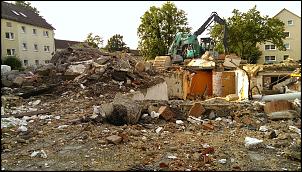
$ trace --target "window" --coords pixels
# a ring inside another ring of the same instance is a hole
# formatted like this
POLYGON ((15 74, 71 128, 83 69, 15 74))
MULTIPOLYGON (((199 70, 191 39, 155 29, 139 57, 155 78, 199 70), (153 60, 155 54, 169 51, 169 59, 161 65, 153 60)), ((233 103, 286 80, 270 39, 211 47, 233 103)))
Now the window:
POLYGON ((293 25, 293 20, 288 20, 287 24, 288 22, 288 25, 293 25))
POLYGON ((34 44, 34 51, 38 51, 38 45, 36 44, 34 44))
POLYGON ((22 43, 22 46, 23 50, 27 50, 27 44, 26 43, 22 43))
POLYGON ((39 65, 39 60, 35 60, 35 64, 38 65, 39 65))
POLYGON ((265 50, 276 50, 276 49, 275 45, 265 45, 265 50))
POLYGON ((276 57, 274 56, 265 56, 265 62, 267 62, 276 61, 276 57))
POLYGON ((24 60, 24 62, 23 60, 24 66, 28 66, 28 60, 24 60))
POLYGON ((11 10, 13 13, 19 16, 20 14, 13 10, 11 10))
POLYGON ((7 49, 7 56, 14 56, 15 54, 15 49, 7 49))
POLYGON ((21 26, 22 33, 25 33, 26 31, 26 30, 25 26, 21 26))
POLYGON ((284 33, 287 39, 288 38, 290 37, 290 33, 288 32, 284 32, 284 33))
POLYGON ((14 33, 10 32, 6 32, 5 34, 7 39, 12 40, 14 39, 14 33))
POLYGON ((43 36, 48 37, 49 37, 48 31, 43 31, 43 36))
POLYGON ((284 44, 284 45, 286 49, 290 49, 290 47, 289 43, 288 43, 284 44))
POLYGON ((50 51, 50 47, 48 46, 44 46, 44 50, 45 52, 49 52, 50 51))
POLYGON ((33 29, 33 34, 36 35, 37 34, 37 30, 35 29, 33 29))
POLYGON ((12 23, 10 22, 6 22, 6 26, 8 27, 12 27, 12 23))
POLYGON ((18 12, 24 17, 28 17, 26 15, 21 12, 18 12))
POLYGON ((285 55, 283 56, 284 60, 285 60, 289 58, 289 55, 285 55))

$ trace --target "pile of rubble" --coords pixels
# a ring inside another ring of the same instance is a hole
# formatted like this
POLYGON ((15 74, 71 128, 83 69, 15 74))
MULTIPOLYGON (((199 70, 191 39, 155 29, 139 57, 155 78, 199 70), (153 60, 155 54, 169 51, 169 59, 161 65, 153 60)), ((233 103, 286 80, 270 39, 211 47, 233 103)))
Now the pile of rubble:
POLYGON ((33 168, 33 170, 72 169, 86 170, 91 169, 122 170, 248 170, 252 169, 259 170, 301 170, 300 159, 301 161, 301 98, 285 100, 240 100, 236 94, 225 97, 217 97, 205 100, 181 100, 168 98, 167 84, 163 78, 164 74, 156 72, 150 64, 127 53, 107 53, 87 47, 72 47, 56 53, 52 58, 51 63, 31 71, 20 72, 5 70, 3 78, 13 83, 2 88, 1 127, 2 136, 1 145, 3 169, 33 168))
POLYGON ((104 96, 104 94, 112 94, 110 98, 114 98, 115 92, 128 92, 131 90, 135 90, 147 88, 157 84, 162 81, 154 69, 153 71, 151 64, 144 62, 128 53, 107 53, 93 48, 85 47, 83 48, 70 48, 57 52, 52 58, 50 63, 43 66, 39 67, 33 71, 22 72, 14 71, 6 72, 6 74, 2 76, 2 84, 7 87, 17 88, 15 92, 32 92, 32 96, 42 87, 47 90, 45 87, 55 85, 61 93, 70 90, 77 92, 84 91, 86 96, 104 96))

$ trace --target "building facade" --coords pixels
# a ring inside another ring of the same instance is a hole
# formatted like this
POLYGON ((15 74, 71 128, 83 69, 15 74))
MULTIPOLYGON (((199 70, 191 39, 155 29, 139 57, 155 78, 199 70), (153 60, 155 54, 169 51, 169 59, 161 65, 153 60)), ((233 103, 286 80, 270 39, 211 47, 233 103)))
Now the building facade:
POLYGON ((1 13, 1 60, 11 56, 14 56, 20 59, 24 67, 37 66, 45 64, 49 62, 55 50, 54 33, 55 29, 40 16, 37 14, 29 10, 15 5, 10 3, 2 2, 1 13))
POLYGON ((289 58, 290 58, 296 61, 300 61, 301 59, 301 17, 293 13, 286 9, 283 9, 276 15, 273 17, 280 19, 285 25, 285 33, 287 37, 284 40, 284 44, 286 48, 286 51, 279 51, 276 46, 271 43, 267 43, 259 45, 260 50, 262 51, 262 55, 258 61, 258 63, 262 64, 273 63, 278 63, 289 58))

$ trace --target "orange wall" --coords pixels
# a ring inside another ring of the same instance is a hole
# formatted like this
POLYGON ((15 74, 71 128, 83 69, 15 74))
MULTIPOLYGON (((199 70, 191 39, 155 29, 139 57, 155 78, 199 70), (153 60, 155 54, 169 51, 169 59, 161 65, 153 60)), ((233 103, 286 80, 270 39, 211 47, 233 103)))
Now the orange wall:
POLYGON ((193 96, 202 95, 207 87, 207 91, 206 95, 208 96, 212 96, 212 71, 195 71, 195 75, 193 75, 191 82, 191 83, 189 86, 189 94, 193 96))

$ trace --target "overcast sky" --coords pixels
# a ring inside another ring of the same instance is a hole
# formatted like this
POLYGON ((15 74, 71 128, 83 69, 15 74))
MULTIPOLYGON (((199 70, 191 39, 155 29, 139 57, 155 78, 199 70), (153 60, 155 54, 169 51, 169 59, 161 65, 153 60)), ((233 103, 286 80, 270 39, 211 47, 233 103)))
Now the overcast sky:
MULTIPOLYGON (((140 24, 140 17, 152 6, 160 7, 165 1, 81 1, 77 1, 73 2, 69 1, 30 1, 32 5, 38 9, 40 13, 55 29, 55 38, 76 41, 83 41, 90 32, 101 36, 104 41, 104 46, 106 45, 109 38, 115 34, 120 34, 124 36, 124 42, 132 49, 136 49, 138 44, 137 28, 140 24)), ((242 12, 246 12, 249 8, 250 10, 255 4, 262 15, 267 15, 271 17, 275 15, 284 8, 285 8, 301 17, 301 1, 198 1, 175 1, 174 3, 178 9, 182 9, 186 12, 189 26, 191 27, 193 32, 199 28, 207 19, 213 11, 216 11, 221 18, 231 17, 233 9, 237 9, 242 12)), ((206 36, 206 33, 205 33, 200 36, 206 36)))

